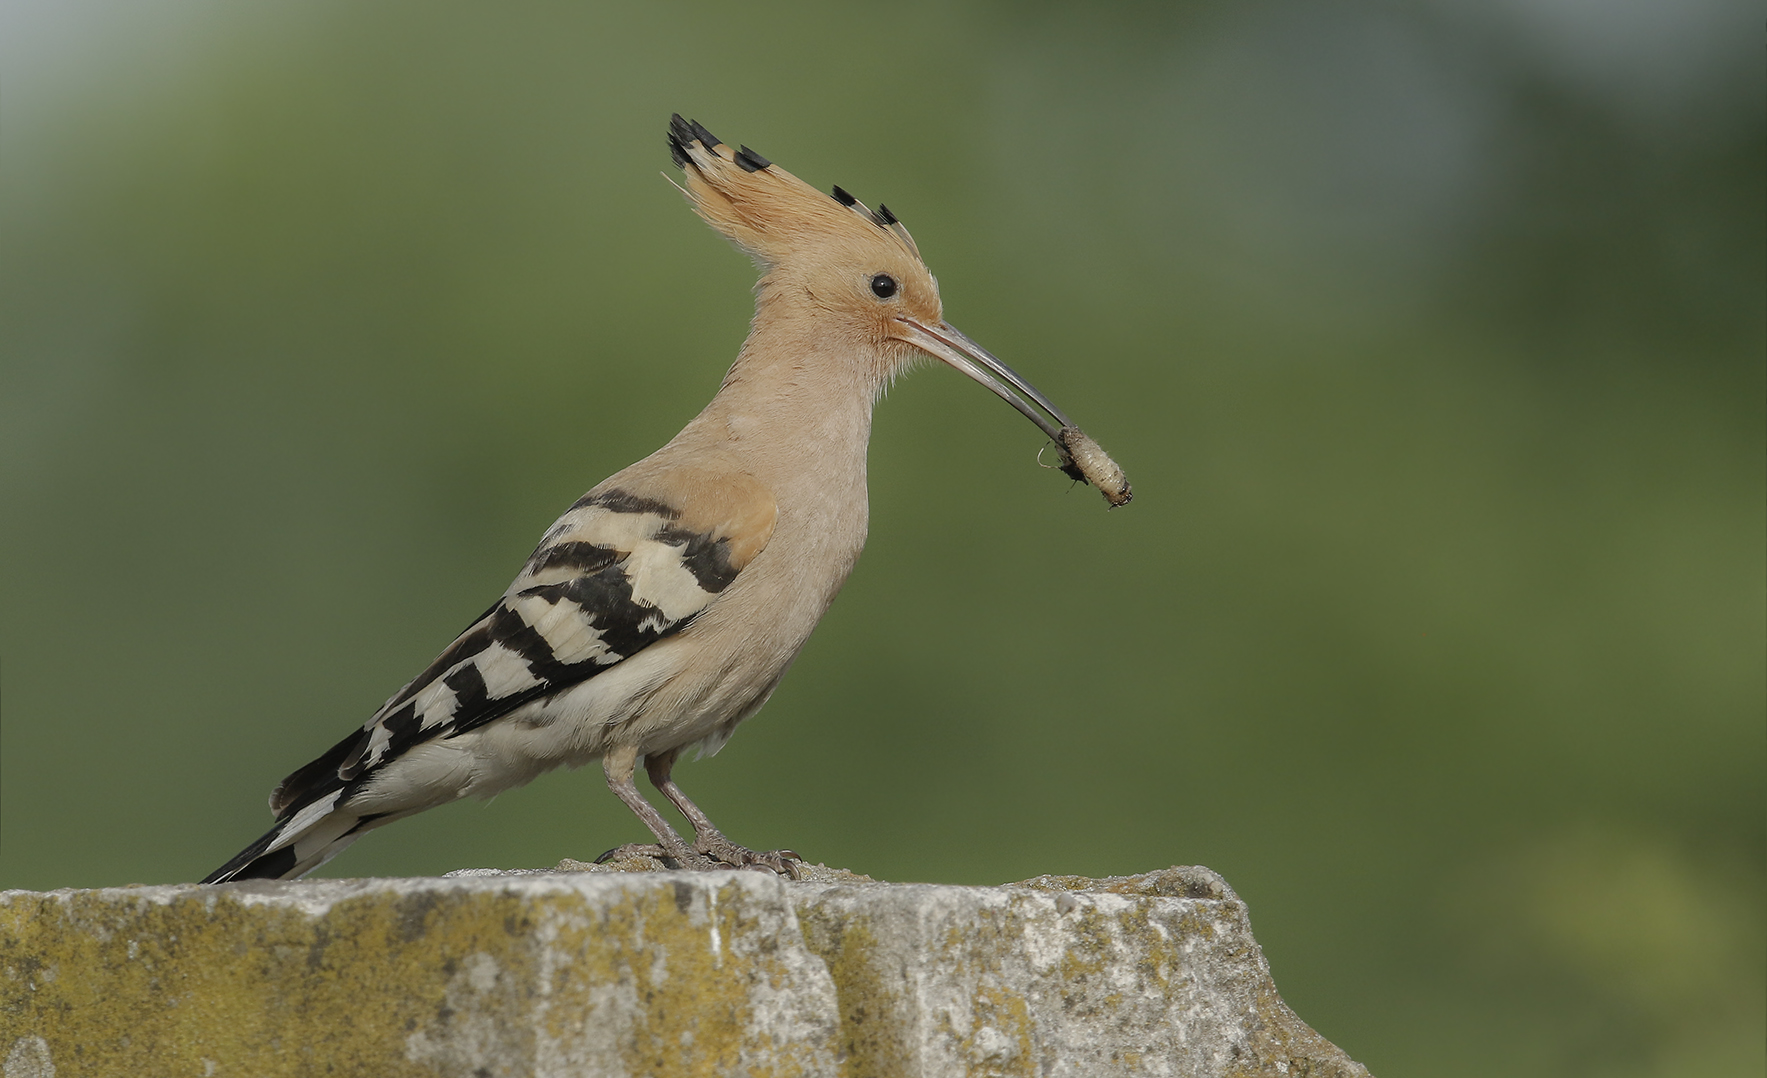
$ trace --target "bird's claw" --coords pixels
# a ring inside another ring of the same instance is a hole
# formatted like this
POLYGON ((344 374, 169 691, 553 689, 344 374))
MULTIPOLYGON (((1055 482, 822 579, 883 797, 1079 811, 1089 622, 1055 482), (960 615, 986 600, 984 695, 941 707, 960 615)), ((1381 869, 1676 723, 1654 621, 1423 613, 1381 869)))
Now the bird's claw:
POLYGON ((678 850, 672 850, 659 844, 630 843, 610 850, 595 859, 595 863, 602 864, 612 861, 642 858, 659 862, 665 869, 674 870, 703 871, 724 870, 734 867, 685 847, 678 850))
POLYGON ((715 871, 736 869, 772 872, 793 880, 803 878, 797 867, 804 859, 793 850, 754 851, 725 840, 720 837, 715 840, 701 840, 692 850, 671 851, 658 844, 629 843, 609 850, 594 859, 594 863, 599 864, 634 858, 648 858, 662 863, 666 868, 693 871, 715 871))
POLYGON ((637 858, 649 858, 661 861, 671 860, 670 856, 660 845, 650 844, 628 843, 609 850, 593 859, 594 864, 603 864, 613 861, 637 858))
POLYGON ((641 858, 657 861, 669 870, 702 871, 721 871, 740 869, 774 872, 792 879, 799 879, 794 862, 802 859, 790 851, 756 852, 728 843, 712 849, 698 848, 672 851, 658 844, 631 843, 609 850, 594 859, 597 864, 641 858))
POLYGON ((721 863, 719 867, 769 871, 793 880, 803 879, 798 867, 803 858, 793 850, 754 851, 717 836, 716 838, 703 838, 695 844, 696 851, 721 863))

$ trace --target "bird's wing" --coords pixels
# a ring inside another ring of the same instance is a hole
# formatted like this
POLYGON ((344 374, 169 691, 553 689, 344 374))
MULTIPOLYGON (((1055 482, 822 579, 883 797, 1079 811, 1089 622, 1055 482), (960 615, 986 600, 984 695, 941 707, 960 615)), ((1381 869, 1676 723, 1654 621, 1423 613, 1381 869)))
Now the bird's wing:
POLYGON ((416 744, 463 733, 498 719, 523 704, 577 684, 690 625, 764 548, 772 533, 778 507, 766 486, 744 472, 674 469, 638 482, 621 482, 621 475, 587 494, 551 527, 508 591, 426 669, 391 698, 359 731, 284 780, 271 796, 271 807, 282 819, 343 784, 353 785, 416 744))

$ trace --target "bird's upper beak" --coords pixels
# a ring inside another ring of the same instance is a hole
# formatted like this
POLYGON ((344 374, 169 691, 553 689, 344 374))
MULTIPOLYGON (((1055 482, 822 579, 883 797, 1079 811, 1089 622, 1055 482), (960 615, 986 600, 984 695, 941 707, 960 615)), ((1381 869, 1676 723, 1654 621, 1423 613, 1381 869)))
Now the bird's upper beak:
POLYGON ((911 318, 897 317, 900 338, 957 369, 988 388, 1022 413, 1053 439, 1059 440, 1059 429, 1073 425, 1066 415, 1025 379, 971 339, 945 321, 931 328, 911 318), (1031 406, 1034 401, 1054 422, 1031 406))
POLYGON ((1114 461, 1039 390, 997 358, 946 321, 932 327, 904 315, 895 318, 895 336, 937 358, 985 386, 1031 420, 1055 442, 1061 454, 1061 469, 1073 478, 1097 486, 1113 508, 1132 500, 1128 481, 1114 461))

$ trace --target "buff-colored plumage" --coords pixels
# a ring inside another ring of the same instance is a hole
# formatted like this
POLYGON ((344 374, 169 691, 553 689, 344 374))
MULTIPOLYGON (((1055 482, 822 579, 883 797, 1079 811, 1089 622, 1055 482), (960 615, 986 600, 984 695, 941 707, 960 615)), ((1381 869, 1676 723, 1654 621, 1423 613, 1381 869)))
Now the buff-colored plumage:
POLYGON ((357 731, 281 783, 271 800, 278 824, 208 880, 305 874, 372 828, 463 796, 489 796, 554 768, 602 761, 610 787, 645 823, 655 842, 625 849, 685 867, 757 866, 790 873, 795 854, 753 852, 724 838, 669 777, 678 754, 693 747, 714 751, 765 702, 850 574, 867 534, 866 459, 874 402, 906 364, 931 354, 982 382, 1031 418, 1054 440, 1070 475, 1098 482, 1114 505, 1129 500, 1120 470, 1037 391, 943 320, 938 287, 906 231, 883 206, 874 213, 840 190, 825 195, 746 149, 731 150, 698 125, 674 118, 670 152, 684 173, 683 189, 700 216, 754 258, 762 271, 752 329, 716 396, 668 445, 597 485, 555 523, 502 599, 357 731), (638 793, 633 777, 639 764, 694 828, 689 842, 638 793))

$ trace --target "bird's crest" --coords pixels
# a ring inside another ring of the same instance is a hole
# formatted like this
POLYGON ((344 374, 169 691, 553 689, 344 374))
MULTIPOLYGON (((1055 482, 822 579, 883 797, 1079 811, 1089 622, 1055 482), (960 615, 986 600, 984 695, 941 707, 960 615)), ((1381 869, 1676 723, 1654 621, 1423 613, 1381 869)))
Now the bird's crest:
POLYGON ((687 195, 700 217, 765 265, 778 265, 795 249, 811 248, 836 237, 874 239, 888 234, 918 261, 918 250, 908 231, 885 205, 873 212, 837 185, 832 195, 824 194, 745 146, 730 148, 699 124, 675 114, 670 125, 668 143, 674 163, 684 170, 687 195))

